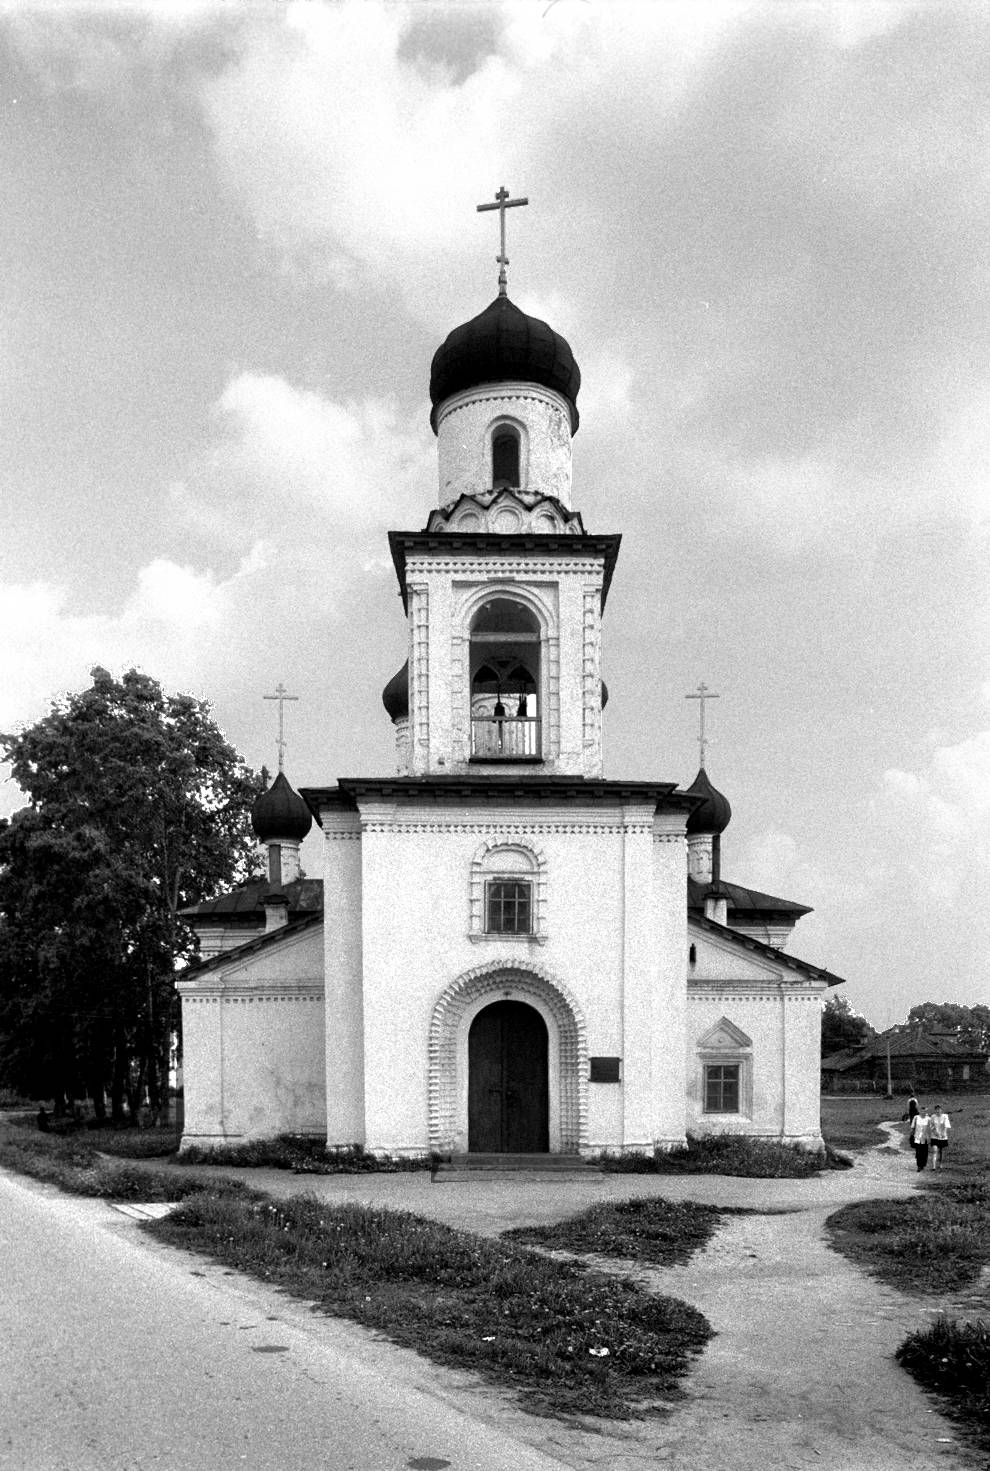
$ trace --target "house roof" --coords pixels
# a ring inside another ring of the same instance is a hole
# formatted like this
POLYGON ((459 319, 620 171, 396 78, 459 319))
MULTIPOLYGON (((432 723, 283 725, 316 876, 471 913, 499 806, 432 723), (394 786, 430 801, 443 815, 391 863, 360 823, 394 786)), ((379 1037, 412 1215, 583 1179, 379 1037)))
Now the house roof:
POLYGON ((986 1054, 976 1049, 965 1046, 952 1037, 918 1031, 908 1033, 883 1034, 860 1047, 843 1049, 822 1059, 821 1068, 828 1071, 843 1072, 872 1060, 885 1061, 889 1052, 891 1059, 914 1059, 920 1061, 942 1058, 963 1061, 985 1059, 986 1054))

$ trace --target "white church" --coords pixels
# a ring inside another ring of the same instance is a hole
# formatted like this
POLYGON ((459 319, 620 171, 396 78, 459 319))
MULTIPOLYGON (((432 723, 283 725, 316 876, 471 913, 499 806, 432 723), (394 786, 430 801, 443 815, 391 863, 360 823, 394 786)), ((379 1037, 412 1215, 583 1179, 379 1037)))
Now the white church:
POLYGON ((433 358, 430 388, 439 470, 437 501, 422 530, 390 532, 389 540, 408 628, 408 659, 382 694, 395 734, 396 772, 293 791, 282 772, 256 804, 253 827, 268 853, 267 877, 187 913, 200 938, 201 959, 181 977, 185 1121, 182 1145, 206 1147, 290 1133, 395 1156, 527 1155, 578 1156, 675 1148, 690 1134, 730 1132, 820 1149, 819 1061, 821 1000, 838 978, 785 952, 790 933, 807 908, 722 879, 720 846, 731 808, 701 769, 691 786, 606 778, 603 768, 602 626, 621 537, 587 530, 572 495, 572 440, 577 431, 580 372, 566 340, 511 302, 505 287, 504 190, 499 193, 503 239, 499 295, 480 315, 451 332, 433 358), (315 821, 323 834, 323 880, 300 878, 299 845, 315 821))

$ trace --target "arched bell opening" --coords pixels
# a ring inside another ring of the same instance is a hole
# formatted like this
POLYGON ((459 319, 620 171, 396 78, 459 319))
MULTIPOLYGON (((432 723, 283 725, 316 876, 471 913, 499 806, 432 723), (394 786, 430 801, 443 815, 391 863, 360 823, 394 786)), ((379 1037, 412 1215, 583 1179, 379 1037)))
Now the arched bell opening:
POLYGON ((540 679, 540 629, 536 617, 528 608, 510 598, 498 597, 483 604, 472 621, 470 638, 472 760, 490 761, 541 760, 540 679))

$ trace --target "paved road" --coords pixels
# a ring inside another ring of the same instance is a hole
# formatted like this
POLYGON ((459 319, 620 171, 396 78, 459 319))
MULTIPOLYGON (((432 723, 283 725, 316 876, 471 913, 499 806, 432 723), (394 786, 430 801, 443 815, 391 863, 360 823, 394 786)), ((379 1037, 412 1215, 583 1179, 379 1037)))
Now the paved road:
POLYGON ((133 1223, 103 1202, 70 1198, 0 1172, 0 1258, 3 1268, 0 1308, 0 1468, 4 1471, 279 1471, 517 1471, 560 1471, 561 1463, 456 1410, 430 1383, 431 1368, 347 1325, 316 1315, 264 1288, 151 1242, 133 1223))

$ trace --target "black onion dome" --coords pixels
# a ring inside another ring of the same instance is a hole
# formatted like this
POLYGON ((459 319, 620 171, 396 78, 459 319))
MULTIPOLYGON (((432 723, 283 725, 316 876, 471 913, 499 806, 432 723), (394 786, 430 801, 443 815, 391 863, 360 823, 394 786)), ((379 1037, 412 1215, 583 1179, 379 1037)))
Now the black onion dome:
POLYGON ((505 296, 499 296, 478 316, 454 329, 434 355, 431 370, 430 392, 433 409, 430 420, 435 432, 437 407, 455 393, 492 382, 515 381, 534 382, 562 394, 570 409, 572 434, 578 430, 579 418, 576 401, 582 377, 568 342, 543 321, 525 314, 505 296))
POLYGON ((308 833, 312 825, 312 816, 303 799, 292 789, 283 772, 279 772, 271 786, 256 800, 252 810, 252 825, 257 836, 261 842, 276 841, 280 839, 301 841, 308 833))
POLYGON ((709 779, 705 770, 701 767, 692 785, 686 790, 689 794, 702 796, 706 799, 688 815, 686 828, 688 835, 697 833, 716 835, 721 834, 728 825, 731 818, 731 807, 726 797, 714 788, 709 779))
POLYGON ((382 693, 383 704, 393 723, 408 717, 409 711, 409 665, 408 660, 387 683, 382 693))

